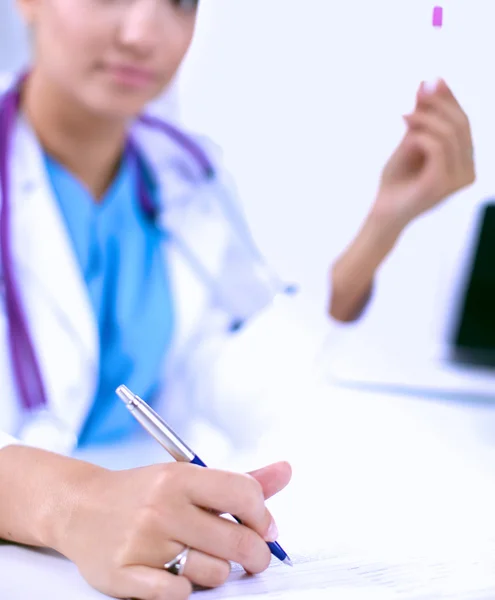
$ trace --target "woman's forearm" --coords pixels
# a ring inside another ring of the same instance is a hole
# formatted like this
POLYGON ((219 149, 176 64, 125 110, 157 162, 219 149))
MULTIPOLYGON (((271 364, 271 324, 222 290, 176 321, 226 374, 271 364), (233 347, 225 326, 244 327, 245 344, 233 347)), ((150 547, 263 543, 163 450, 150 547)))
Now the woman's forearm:
POLYGON ((331 297, 329 303, 329 314, 337 320, 344 322, 351 322, 358 319, 368 302, 371 295, 375 274, 380 265, 393 248, 403 230, 404 226, 372 211, 360 231, 351 244, 335 263, 331 273, 331 297))
POLYGON ((54 454, 23 446, 8 446, 0 451, 0 539, 28 545, 58 549, 75 502, 75 492, 87 473, 95 467, 88 464, 54 454))

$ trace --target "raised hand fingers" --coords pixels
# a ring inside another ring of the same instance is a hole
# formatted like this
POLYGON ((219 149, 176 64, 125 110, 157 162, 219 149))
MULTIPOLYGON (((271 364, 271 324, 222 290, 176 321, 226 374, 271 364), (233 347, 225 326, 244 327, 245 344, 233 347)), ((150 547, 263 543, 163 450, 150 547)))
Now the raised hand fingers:
MULTIPOLYGON (((442 152, 444 162, 451 177, 455 177, 459 170, 463 168, 463 161, 462 157, 463 149, 462 145, 459 140, 453 125, 432 111, 416 111, 414 114, 405 116, 404 118, 412 132, 420 132, 435 139, 438 144, 438 150, 442 152)), ((438 158, 438 151, 436 155, 438 158)))
MULTIPOLYGON (((475 173, 473 146, 470 124, 467 116, 450 90, 444 82, 440 81, 435 91, 426 91, 423 85, 418 95, 418 101, 415 111, 411 114, 404 117, 411 132, 424 134, 435 138, 443 149, 443 161, 447 167, 449 175, 449 179, 446 191, 454 191, 474 181, 475 173)), ((439 158, 439 154, 431 155, 439 158)))
POLYGON ((435 91, 433 92, 420 91, 418 95, 417 112, 425 111, 435 113, 440 118, 450 125, 463 150, 464 160, 473 160, 473 144, 471 128, 469 119, 450 89, 445 82, 440 81, 435 91))

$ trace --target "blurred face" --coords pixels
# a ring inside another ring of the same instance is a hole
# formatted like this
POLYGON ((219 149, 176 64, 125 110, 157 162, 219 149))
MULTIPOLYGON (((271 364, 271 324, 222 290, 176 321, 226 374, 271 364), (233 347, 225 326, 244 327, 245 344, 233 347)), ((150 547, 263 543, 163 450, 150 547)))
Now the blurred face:
POLYGON ((34 70, 94 113, 116 117, 132 117, 139 113, 145 104, 156 97, 171 82, 191 43, 194 30, 198 0, 18 0, 21 10, 34 35, 34 70))

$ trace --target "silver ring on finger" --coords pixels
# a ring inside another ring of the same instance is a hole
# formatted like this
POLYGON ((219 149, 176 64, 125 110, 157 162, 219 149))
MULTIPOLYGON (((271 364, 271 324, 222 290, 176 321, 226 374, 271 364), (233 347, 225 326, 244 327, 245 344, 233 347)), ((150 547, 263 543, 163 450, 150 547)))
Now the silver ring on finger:
POLYGON ((184 572, 186 565, 190 549, 189 547, 185 547, 178 555, 164 565, 164 569, 173 575, 182 576, 184 572))

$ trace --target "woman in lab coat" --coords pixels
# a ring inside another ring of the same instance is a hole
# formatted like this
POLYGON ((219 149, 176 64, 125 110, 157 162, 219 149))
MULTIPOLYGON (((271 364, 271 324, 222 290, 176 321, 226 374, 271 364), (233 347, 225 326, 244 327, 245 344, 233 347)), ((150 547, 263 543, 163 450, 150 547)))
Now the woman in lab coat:
MULTIPOLYGON (((0 108, 1 251, 2 295, 0 318, 0 379, 2 386, 0 422, 0 538, 55 549, 74 561, 90 584, 113 597, 187 599, 192 585, 217 586, 227 579, 230 561, 240 562, 252 574, 266 569, 270 558, 266 543, 277 538, 277 529, 263 501, 289 483, 290 467, 282 462, 246 476, 175 463, 115 473, 66 456, 77 446, 127 437, 134 423, 113 393, 122 382, 153 404, 158 402, 174 425, 203 409, 209 394, 206 377, 213 357, 235 332, 284 288, 257 253, 213 149, 202 140, 152 118, 137 119, 147 104, 169 84, 189 47, 195 24, 197 0, 19 0, 18 4, 33 34, 34 59, 29 76, 7 84, 0 108), (162 568, 190 547, 180 576, 162 568), (218 513, 236 513, 245 524, 238 525, 217 517, 218 513)), ((475 178, 468 120, 444 82, 435 91, 419 90, 416 110, 407 118, 408 132, 384 171, 378 198, 360 237, 335 268, 332 311, 338 319, 356 315, 365 303, 371 273, 406 223, 475 178)))

